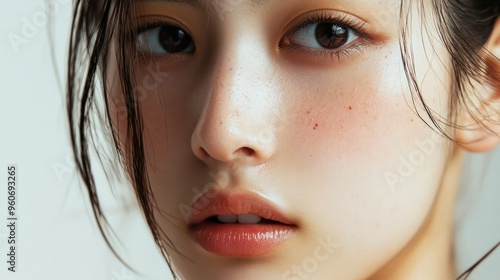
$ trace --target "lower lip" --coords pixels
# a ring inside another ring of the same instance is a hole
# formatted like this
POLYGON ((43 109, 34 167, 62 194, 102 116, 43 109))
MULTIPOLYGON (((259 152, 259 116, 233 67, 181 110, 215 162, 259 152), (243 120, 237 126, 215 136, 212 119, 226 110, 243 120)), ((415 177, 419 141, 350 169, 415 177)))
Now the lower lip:
POLYGON ((268 224, 264 223, 254 224, 227 224, 211 222, 205 222, 194 226, 191 229, 194 234, 195 240, 206 250, 219 256, 236 257, 249 257, 267 254, 275 250, 293 236, 296 226, 281 224, 268 224))

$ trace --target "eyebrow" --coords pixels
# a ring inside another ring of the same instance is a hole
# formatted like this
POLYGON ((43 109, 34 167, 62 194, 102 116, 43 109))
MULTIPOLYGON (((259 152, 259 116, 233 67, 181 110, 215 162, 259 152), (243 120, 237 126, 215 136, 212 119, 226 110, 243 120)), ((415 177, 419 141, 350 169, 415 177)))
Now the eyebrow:
MULTIPOLYGON (((202 9, 206 9, 207 8, 207 4, 205 0, 143 0, 137 2, 156 2, 179 3, 186 4, 197 7, 202 9)), ((228 0, 231 1, 236 1, 240 2, 239 4, 247 3, 248 4, 253 8, 258 8, 262 6, 270 0, 228 0)), ((213 0, 208 2, 213 3, 213 0)))

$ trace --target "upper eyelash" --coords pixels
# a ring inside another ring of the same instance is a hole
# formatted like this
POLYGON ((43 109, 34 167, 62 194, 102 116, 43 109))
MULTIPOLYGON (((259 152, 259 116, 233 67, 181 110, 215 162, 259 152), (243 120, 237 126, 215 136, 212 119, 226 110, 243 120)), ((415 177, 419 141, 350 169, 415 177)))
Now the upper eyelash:
POLYGON ((338 16, 340 15, 332 15, 325 11, 321 11, 321 12, 308 15, 306 19, 300 24, 291 30, 288 34, 293 35, 301 29, 311 24, 319 23, 323 22, 332 23, 338 24, 350 28, 358 36, 364 38, 368 38, 370 37, 367 33, 364 27, 365 23, 360 21, 355 20, 350 18, 346 15, 338 16))
MULTIPOLYGON (((364 28, 364 22, 354 20, 345 15, 340 16, 336 15, 332 15, 325 11, 321 11, 323 12, 311 14, 300 24, 292 29, 285 37, 292 36, 301 29, 309 25, 324 22, 332 23, 341 25, 351 29, 354 33, 357 36, 364 39, 369 39, 371 38, 364 28)), ((320 50, 322 49, 313 50, 297 46, 288 46, 310 55, 318 56, 322 56, 329 59, 337 58, 339 61, 342 55, 348 57, 351 51, 360 51, 362 43, 357 43, 347 48, 343 48, 332 50, 320 50)))
POLYGON ((180 26, 179 25, 167 20, 159 18, 156 19, 152 20, 149 22, 144 22, 137 24, 137 25, 133 30, 133 31, 136 36, 141 33, 147 30, 166 25, 172 26, 180 29, 185 30, 186 29, 180 26))

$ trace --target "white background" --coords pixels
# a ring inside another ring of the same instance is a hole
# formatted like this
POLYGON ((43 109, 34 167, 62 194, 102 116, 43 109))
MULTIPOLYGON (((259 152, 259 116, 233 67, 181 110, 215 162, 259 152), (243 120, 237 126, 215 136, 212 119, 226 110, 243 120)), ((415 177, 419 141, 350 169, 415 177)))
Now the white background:
MULTIPOLYGON (((1 1, 0 8, 0 185, 0 248, 0 279, 101 279, 106 280, 169 279, 167 267, 158 253, 141 217, 133 206, 120 207, 107 190, 108 186, 103 178, 99 178, 99 184, 103 189, 105 206, 111 213, 112 222, 124 245, 121 250, 123 256, 139 273, 133 273, 114 258, 103 242, 98 230, 93 226, 93 220, 82 187, 78 183, 70 151, 64 104, 65 62, 71 11, 71 0, 52 0, 54 12, 53 22, 54 42, 48 40, 48 23, 43 0, 1 1), (18 247, 16 273, 8 272, 6 263, 7 245, 7 203, 5 185, 8 164, 17 164, 18 172, 17 214, 19 218, 17 228, 18 247), (14 35, 24 39, 23 43, 16 44, 11 41, 14 35), (50 54, 51 47, 55 54, 55 65, 50 54), (62 80, 60 85, 57 81, 57 75, 62 80)), ((500 150, 494 155, 474 156, 464 168, 467 174, 457 212, 457 263, 461 272, 500 240, 500 150)), ((486 280, 500 278, 500 249, 468 279, 486 280)))

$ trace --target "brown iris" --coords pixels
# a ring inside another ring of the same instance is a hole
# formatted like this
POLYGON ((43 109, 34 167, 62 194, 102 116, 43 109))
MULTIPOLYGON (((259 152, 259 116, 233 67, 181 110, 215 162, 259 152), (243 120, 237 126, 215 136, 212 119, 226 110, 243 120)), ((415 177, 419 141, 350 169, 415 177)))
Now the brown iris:
POLYGON ((192 43, 192 39, 186 32, 179 28, 174 26, 169 26, 167 25, 162 27, 159 31, 158 39, 161 46, 169 53, 176 53, 184 51, 190 47, 192 43))
POLYGON ((323 47, 329 49, 334 49, 338 48, 342 46, 347 42, 348 38, 348 30, 344 27, 340 25, 332 23, 319 23, 316 28, 315 32, 316 38, 319 44, 323 47))

